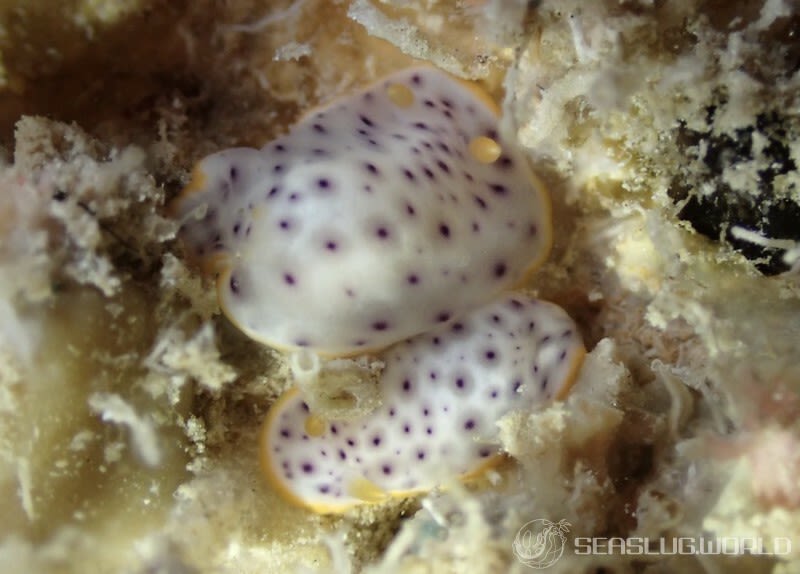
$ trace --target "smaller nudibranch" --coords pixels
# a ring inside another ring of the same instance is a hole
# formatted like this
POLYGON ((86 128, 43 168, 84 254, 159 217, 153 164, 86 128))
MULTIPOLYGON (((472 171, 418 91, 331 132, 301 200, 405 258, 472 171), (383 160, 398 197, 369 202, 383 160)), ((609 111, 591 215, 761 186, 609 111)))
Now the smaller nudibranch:
POLYGON ((222 310, 249 337, 282 350, 306 349, 329 356, 342 356, 380 349, 465 314, 519 283, 546 258, 551 242, 550 204, 545 190, 533 174, 523 152, 500 129, 497 109, 485 93, 435 68, 416 68, 393 74, 362 91, 307 114, 290 132, 259 150, 242 148, 221 151, 199 162, 193 180, 174 205, 190 253, 219 274, 217 289, 222 310))
POLYGON ((380 382, 383 401, 379 408, 359 420, 324 421, 310 411, 300 392, 289 390, 273 406, 265 421, 260 446, 262 469, 274 488, 289 501, 322 513, 341 512, 356 505, 427 491, 456 477, 465 478, 475 476, 501 459, 496 421, 513 409, 534 410, 565 397, 576 377, 585 353, 577 326, 557 305, 510 293, 459 320, 455 320, 389 348, 383 355, 385 366, 380 382))

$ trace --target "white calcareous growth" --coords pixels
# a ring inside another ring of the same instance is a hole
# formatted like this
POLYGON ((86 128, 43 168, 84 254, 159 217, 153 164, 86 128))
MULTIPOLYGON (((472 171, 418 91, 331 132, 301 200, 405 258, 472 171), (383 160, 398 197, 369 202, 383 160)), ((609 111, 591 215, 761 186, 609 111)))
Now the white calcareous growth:
POLYGON ((381 378, 382 406, 357 421, 322 421, 310 411, 300 392, 290 390, 271 408, 261 438, 262 467, 271 484, 289 500, 320 512, 338 512, 358 504, 429 490, 451 478, 469 476, 489 467, 500 455, 496 422, 512 409, 537 410, 566 395, 586 354, 576 325, 559 306, 517 294, 508 294, 463 318, 440 325, 433 330, 393 346, 384 353, 385 369, 381 378))
POLYGON ((200 161, 191 184, 175 204, 175 215, 181 219, 183 238, 191 254, 217 273, 220 305, 235 324, 254 339, 284 350, 304 348, 327 355, 348 355, 384 347, 464 315, 517 284, 545 259, 552 239, 548 198, 514 143, 499 132, 497 111, 486 96, 473 87, 431 67, 398 72, 363 91, 310 113, 287 134, 259 150, 242 148, 222 151, 200 161))

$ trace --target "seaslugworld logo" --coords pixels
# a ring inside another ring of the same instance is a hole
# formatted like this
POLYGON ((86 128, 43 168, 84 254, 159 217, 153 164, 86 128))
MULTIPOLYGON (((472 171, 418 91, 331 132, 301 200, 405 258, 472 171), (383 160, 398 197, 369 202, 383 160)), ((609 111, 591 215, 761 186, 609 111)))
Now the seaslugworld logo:
MULTIPOLYGON (((654 538, 644 537, 576 537, 571 541, 574 555, 611 555, 652 556, 694 555, 745 555, 785 556, 792 553, 792 540, 787 537, 683 537, 654 538)), ((549 568, 561 558, 568 543, 567 536, 570 525, 565 519, 556 523, 545 519, 537 519, 524 524, 518 532, 512 546, 514 554, 520 562, 534 569, 542 569, 549 568)))
POLYGON ((538 569, 547 568, 555 563, 563 555, 567 535, 570 525, 566 520, 562 520, 557 523, 544 519, 535 519, 522 526, 518 532, 513 544, 513 550, 518 560, 527 566, 538 569))

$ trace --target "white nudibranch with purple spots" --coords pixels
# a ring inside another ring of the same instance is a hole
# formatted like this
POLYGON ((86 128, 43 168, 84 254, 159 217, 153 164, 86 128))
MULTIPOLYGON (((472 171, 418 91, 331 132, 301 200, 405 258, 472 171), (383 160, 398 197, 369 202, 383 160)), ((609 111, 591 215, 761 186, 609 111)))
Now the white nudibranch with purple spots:
POLYGON ((340 512, 355 505, 385 500, 389 496, 404 496, 436 487, 451 478, 469 476, 491 466, 500 456, 496 421, 513 409, 535 410, 565 396, 573 382, 585 353, 576 325, 558 306, 519 294, 508 294, 460 319, 453 320, 388 349, 382 357, 386 365, 381 378, 382 406, 358 421, 323 421, 311 412, 298 391, 288 391, 271 409, 262 432, 260 451, 264 473, 279 492, 289 500, 322 513, 340 512))
POLYGON ((285 135, 259 150, 242 148, 222 151, 201 161, 188 188, 175 204, 175 213, 182 223, 181 235, 191 254, 218 273, 219 304, 232 321, 251 338, 284 350, 305 349, 333 357, 380 349, 466 314, 519 283, 546 258, 551 242, 550 207, 546 193, 511 138, 500 133, 497 110, 484 93, 434 68, 416 68, 394 74, 363 91, 309 113, 285 135))

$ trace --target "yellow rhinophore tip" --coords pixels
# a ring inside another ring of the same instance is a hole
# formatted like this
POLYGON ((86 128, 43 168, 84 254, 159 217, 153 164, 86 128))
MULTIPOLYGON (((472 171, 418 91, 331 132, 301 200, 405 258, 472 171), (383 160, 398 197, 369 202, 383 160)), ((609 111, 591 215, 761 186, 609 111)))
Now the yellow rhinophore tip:
POLYGON ((401 108, 407 108, 413 105, 414 101, 414 95, 411 89, 405 85, 397 83, 390 83, 386 89, 386 93, 389 99, 397 106, 401 108))
POLYGON ((364 502, 373 503, 381 502, 389 498, 389 493, 374 483, 365 478, 361 477, 350 482, 347 488, 348 494, 364 502))
POLYGON ((477 136, 472 139, 469 144, 469 152, 472 157, 481 163, 488 164, 494 163, 501 156, 502 149, 496 140, 485 136, 477 136))
POLYGON ((311 437, 320 437, 325 433, 327 425, 326 421, 318 415, 310 414, 305 420, 304 425, 304 429, 307 435, 311 437))

